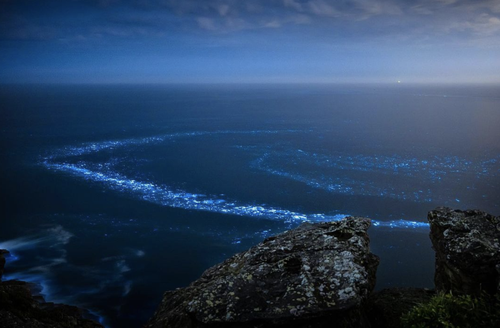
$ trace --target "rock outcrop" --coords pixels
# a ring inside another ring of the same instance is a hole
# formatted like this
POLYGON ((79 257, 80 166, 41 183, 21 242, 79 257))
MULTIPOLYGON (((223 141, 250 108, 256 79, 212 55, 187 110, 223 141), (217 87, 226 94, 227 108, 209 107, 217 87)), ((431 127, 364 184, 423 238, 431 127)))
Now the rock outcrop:
POLYGON ((352 217, 348 217, 340 221, 302 225, 298 228, 267 239, 247 251, 238 254, 204 272, 202 276, 188 287, 166 292, 157 311, 145 327, 228 327, 332 327, 334 322, 336 327, 369 327, 362 306, 374 287, 376 269, 379 262, 378 257, 370 253, 367 231, 370 225, 370 219, 352 217))
MULTIPOLYGON (((0 281, 0 326, 6 328, 14 327, 33 328, 103 328, 103 326, 92 320, 86 319, 83 317, 85 313, 82 309, 72 306, 51 303, 45 302, 42 296, 34 294, 35 285, 21 281, 12 280, 10 281, 0 281)), ((3 272, 5 261, 4 255, 9 253, 4 250, 0 250, 0 273, 3 272)))
POLYGON ((430 236, 436 255, 435 287, 439 291, 451 291, 455 293, 477 294, 483 291, 494 294, 499 292, 500 274, 500 218, 478 210, 454 210, 447 208, 438 208, 428 213, 431 232, 430 236))
POLYGON ((5 258, 5 254, 6 255, 10 253, 6 250, 2 249, 0 249, 0 282, 2 279, 3 274, 4 270, 4 267, 6 262, 5 258))

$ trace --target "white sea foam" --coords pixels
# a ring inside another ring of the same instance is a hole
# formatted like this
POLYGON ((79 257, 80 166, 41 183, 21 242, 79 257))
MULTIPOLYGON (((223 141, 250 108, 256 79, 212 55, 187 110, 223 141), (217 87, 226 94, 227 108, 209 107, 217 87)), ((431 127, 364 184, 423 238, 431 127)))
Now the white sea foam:
POLYGON ((21 271, 6 274, 3 278, 5 280, 20 280, 35 283, 42 287, 42 293, 48 301, 60 302, 61 300, 54 297, 52 285, 50 277, 53 268, 59 265, 67 263, 67 254, 65 247, 73 236, 70 232, 65 230, 62 226, 58 225, 53 227, 43 230, 36 234, 5 241, 0 241, 0 249, 7 249, 12 255, 6 259, 11 263, 21 259, 20 253, 36 248, 39 249, 50 249, 50 254, 44 256, 39 258, 36 266, 30 267, 21 271))
POLYGON ((67 244, 73 236, 70 232, 66 231, 63 227, 59 225, 48 229, 40 233, 0 242, 0 249, 5 249, 9 250, 13 254, 19 250, 28 249, 32 248, 37 247, 41 244, 49 244, 55 247, 67 244))
POLYGON ((10 262, 8 273, 3 276, 3 280, 17 280, 29 282, 40 286, 40 292, 46 301, 50 302, 76 305, 88 309, 101 323, 105 324, 104 318, 97 312, 93 311, 84 300, 90 298, 96 298, 108 293, 107 289, 114 290, 123 288, 122 296, 126 296, 132 289, 132 282, 125 277, 133 269, 129 263, 129 258, 145 256, 143 250, 128 250, 124 254, 102 259, 100 266, 76 265, 67 261, 67 245, 74 235, 59 225, 43 230, 36 234, 10 240, 0 241, 0 249, 8 249, 12 255, 6 259, 10 262), (61 268, 60 265, 64 265, 64 271, 70 272, 86 281, 91 281, 93 288, 85 288, 67 283, 62 290, 57 282, 57 275, 61 268), (23 259, 22 255, 33 254, 37 250, 44 250, 43 256, 37 256, 34 266, 23 259))

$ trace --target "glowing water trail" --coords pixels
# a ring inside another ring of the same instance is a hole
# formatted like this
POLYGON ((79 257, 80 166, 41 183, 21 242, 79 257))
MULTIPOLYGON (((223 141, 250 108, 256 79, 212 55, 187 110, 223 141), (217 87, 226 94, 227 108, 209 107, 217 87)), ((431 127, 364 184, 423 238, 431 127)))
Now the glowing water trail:
MULTIPOLYGON (((61 172, 90 181, 103 184, 108 188, 116 191, 129 194, 146 201, 164 206, 193 210, 277 220, 287 223, 300 222, 313 222, 338 220, 348 215, 340 214, 331 215, 322 213, 306 214, 265 205, 244 204, 236 201, 178 190, 151 182, 139 181, 112 171, 91 169, 83 162, 76 164, 62 162, 63 158, 90 154, 109 149, 113 149, 135 145, 144 145, 160 143, 177 138, 221 134, 260 134, 293 133, 297 130, 272 131, 268 130, 257 130, 255 131, 233 131, 193 132, 169 134, 144 138, 128 139, 120 141, 108 141, 85 144, 81 146, 64 148, 43 159, 42 164, 48 169, 61 172)), ((373 221, 373 227, 400 228, 429 228, 427 223, 412 221, 400 220, 398 221, 373 221)))
POLYGON ((45 162, 62 158, 85 155, 99 152, 110 149, 115 149, 133 146, 136 145, 149 145, 158 144, 179 138, 226 134, 239 134, 248 135, 267 134, 290 133, 299 132, 296 130, 283 130, 279 131, 275 130, 263 130, 241 131, 222 130, 218 131, 206 131, 184 132, 174 133, 148 137, 106 141, 85 143, 80 146, 76 146, 64 147, 55 151, 51 154, 43 158, 45 162))
POLYGON ((397 155, 390 156, 374 155, 370 156, 358 154, 354 155, 341 153, 320 154, 313 152, 307 152, 300 149, 291 149, 264 153, 261 157, 252 162, 252 167, 268 174, 281 177, 305 184, 310 187, 333 193, 348 195, 358 195, 384 197, 400 200, 429 203, 434 201, 438 201, 445 204, 455 200, 459 204, 461 197, 455 197, 453 184, 457 180, 448 178, 446 185, 451 194, 439 200, 439 195, 433 194, 432 187, 443 188, 443 180, 449 175, 474 176, 478 181, 487 177, 496 177, 500 172, 496 163, 500 160, 500 156, 476 162, 454 156, 433 157, 425 160, 414 158, 403 158, 397 155), (407 183, 380 186, 369 180, 356 178, 357 172, 364 172, 381 175, 389 175, 407 183), (293 163, 302 169, 295 173, 293 168, 286 170, 287 163, 293 163), (410 182, 416 189, 409 192, 406 187, 410 182), (308 174, 299 173, 303 171, 308 174))
MULTIPOLYGON (((116 191, 131 193, 140 198, 149 202, 164 206, 193 210, 206 211, 210 212, 262 218, 282 221, 286 223, 301 222, 310 222, 331 221, 341 219, 349 215, 341 214, 330 215, 318 213, 316 214, 305 214, 274 207, 270 207, 263 205, 247 205, 234 201, 230 201, 220 198, 211 198, 205 195, 201 194, 190 193, 185 191, 173 190, 166 186, 159 185, 149 182, 142 182, 114 173, 106 174, 90 170, 86 168, 71 164, 52 164, 46 163, 47 168, 68 173, 74 176, 95 182, 103 183, 109 188, 116 191)), ((398 221, 372 221, 374 226, 378 227, 401 228, 424 228, 428 227, 428 223, 400 220, 398 221)))
MULTIPOLYGON (((247 205, 234 201, 230 201, 220 198, 211 198, 205 195, 186 192, 187 191, 173 190, 167 186, 158 185, 154 183, 137 181, 115 173, 106 174, 98 172, 73 164, 55 164, 45 163, 47 168, 68 173, 74 176, 95 182, 103 183, 109 188, 116 191, 132 193, 146 201, 160 205, 191 210, 196 210, 243 216, 257 217, 283 221, 288 223, 296 221, 302 222, 309 221, 322 221, 340 219, 339 215, 331 216, 323 214, 303 214, 296 212, 273 207, 267 207, 264 205, 247 205)), ((346 215, 340 215, 342 218, 346 215)))

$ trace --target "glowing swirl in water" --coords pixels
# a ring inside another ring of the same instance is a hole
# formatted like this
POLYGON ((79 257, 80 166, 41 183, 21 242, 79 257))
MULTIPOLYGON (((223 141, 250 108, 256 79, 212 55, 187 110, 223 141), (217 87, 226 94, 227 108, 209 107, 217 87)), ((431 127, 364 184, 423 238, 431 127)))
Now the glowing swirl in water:
MULTIPOLYGON (((90 181, 104 184, 107 188, 117 191, 130 194, 149 202, 170 207, 219 213, 262 218, 287 222, 325 221, 338 220, 348 215, 341 214, 330 215, 321 213, 311 214, 306 214, 270 206, 244 204, 236 201, 178 190, 151 182, 139 181, 120 174, 116 172, 93 168, 88 163, 80 162, 76 164, 64 162, 65 158, 96 153, 104 150, 128 147, 132 145, 140 145, 157 144, 184 137, 193 137, 218 134, 273 134, 286 132, 290 133, 297 132, 292 130, 278 131, 266 131, 227 131, 179 133, 143 138, 85 144, 79 147, 69 147, 61 149, 46 157, 42 160, 42 164, 50 170, 62 172, 90 181)), ((413 221, 400 220, 396 221, 373 221, 373 226, 378 227, 401 228, 428 228, 427 223, 413 221)))

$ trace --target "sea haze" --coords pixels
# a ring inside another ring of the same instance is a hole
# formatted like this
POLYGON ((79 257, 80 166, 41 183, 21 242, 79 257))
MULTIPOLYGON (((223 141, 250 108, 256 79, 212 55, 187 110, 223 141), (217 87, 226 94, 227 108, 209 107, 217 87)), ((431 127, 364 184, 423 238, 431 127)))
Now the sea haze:
POLYGON ((164 291, 188 285, 207 268, 273 235, 306 222, 336 220, 347 215, 370 217, 374 221, 370 230, 372 252, 382 257, 377 277, 377 289, 394 286, 432 287, 434 266, 426 219, 427 212, 437 206, 481 209, 498 216, 500 187, 500 86, 413 86, 397 85, 84 85, 1 85, 0 130, 2 173, 0 180, 3 212, 0 233, 0 247, 11 250, 5 279, 22 279, 40 283, 47 300, 78 305, 87 308, 109 327, 138 327, 152 315, 164 291))

